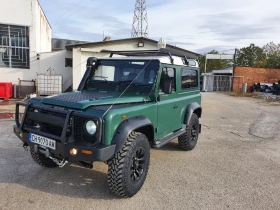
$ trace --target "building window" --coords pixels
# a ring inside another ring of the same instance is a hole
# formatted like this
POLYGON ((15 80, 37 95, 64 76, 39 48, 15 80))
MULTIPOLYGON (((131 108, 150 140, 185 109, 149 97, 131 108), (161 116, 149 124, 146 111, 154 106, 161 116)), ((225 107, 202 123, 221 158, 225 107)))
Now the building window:
POLYGON ((65 67, 73 67, 73 59, 71 58, 65 58, 65 67))
POLYGON ((194 70, 184 69, 181 70, 182 78, 182 89, 194 88, 198 87, 198 71, 194 70))
POLYGON ((28 27, 11 25, 0 24, 0 68, 29 68, 30 63, 29 52, 29 32, 28 27))

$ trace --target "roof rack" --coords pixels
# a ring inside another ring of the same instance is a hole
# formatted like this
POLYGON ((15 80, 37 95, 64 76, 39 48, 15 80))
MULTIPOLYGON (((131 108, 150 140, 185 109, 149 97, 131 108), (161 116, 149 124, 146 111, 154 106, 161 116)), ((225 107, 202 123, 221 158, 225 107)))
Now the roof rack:
POLYGON ((110 54, 110 57, 113 57, 114 53, 115 55, 132 56, 167 56, 169 57, 172 64, 173 64, 174 60, 172 56, 174 56, 181 57, 187 66, 188 64, 188 59, 196 59, 193 57, 187 57, 187 56, 173 51, 168 49, 162 48, 158 50, 145 50, 127 51, 116 51, 104 50, 104 49, 99 52, 101 52, 110 54))

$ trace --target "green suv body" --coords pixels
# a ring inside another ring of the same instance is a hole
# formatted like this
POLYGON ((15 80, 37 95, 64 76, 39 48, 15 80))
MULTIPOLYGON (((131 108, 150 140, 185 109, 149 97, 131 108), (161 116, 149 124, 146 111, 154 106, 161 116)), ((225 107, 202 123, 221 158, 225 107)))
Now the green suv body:
POLYGON ((87 64, 87 70, 76 92, 66 93, 49 97, 30 99, 27 104, 17 103, 16 110, 16 124, 13 131, 23 142, 24 147, 30 146, 32 158, 39 164, 46 167, 62 167, 69 162, 81 164, 90 169, 94 161, 102 161, 108 163, 108 179, 109 187, 115 194, 126 197, 131 197, 139 191, 145 180, 148 171, 150 155, 150 147, 159 148, 175 138, 178 138, 180 149, 191 150, 195 147, 201 128, 199 121, 202 113, 200 87, 200 73, 197 67, 188 66, 186 57, 173 56, 170 54, 166 55, 148 57, 139 56, 131 57, 89 58, 87 64), (19 120, 19 106, 25 106, 25 112, 21 120, 19 120))

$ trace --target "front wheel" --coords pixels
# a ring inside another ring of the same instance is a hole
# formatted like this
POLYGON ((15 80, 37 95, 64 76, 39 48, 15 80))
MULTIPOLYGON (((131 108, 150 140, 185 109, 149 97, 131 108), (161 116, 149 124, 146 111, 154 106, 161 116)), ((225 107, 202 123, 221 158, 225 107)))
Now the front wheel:
POLYGON ((189 125, 187 125, 186 131, 187 132, 178 137, 179 147, 184 150, 188 151, 194 149, 197 143, 199 132, 199 121, 198 116, 194 113, 193 113, 190 120, 189 125))
POLYGON ((122 149, 111 158, 108 162, 108 182, 110 190, 117 195, 124 197, 131 197, 137 193, 141 188, 146 178, 148 172, 150 159, 150 146, 147 138, 144 134, 137 132, 131 132, 126 141, 122 149))

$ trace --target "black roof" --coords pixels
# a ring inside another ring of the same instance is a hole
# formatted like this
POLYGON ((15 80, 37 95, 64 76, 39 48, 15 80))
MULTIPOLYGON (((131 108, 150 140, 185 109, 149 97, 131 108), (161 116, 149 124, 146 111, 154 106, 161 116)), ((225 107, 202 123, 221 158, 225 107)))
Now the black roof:
POLYGON ((82 44, 89 43, 85 41, 74 40, 62 39, 56 38, 52 38, 52 51, 60 50, 64 50, 68 44, 69 45, 82 44))

